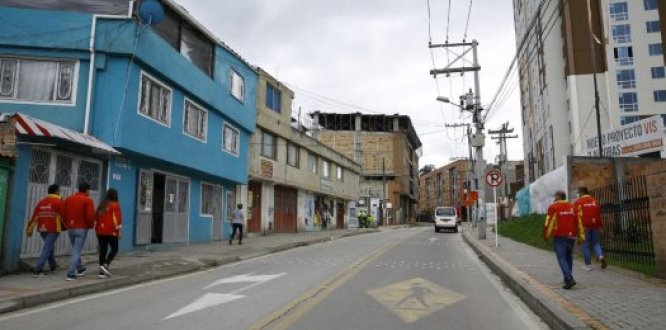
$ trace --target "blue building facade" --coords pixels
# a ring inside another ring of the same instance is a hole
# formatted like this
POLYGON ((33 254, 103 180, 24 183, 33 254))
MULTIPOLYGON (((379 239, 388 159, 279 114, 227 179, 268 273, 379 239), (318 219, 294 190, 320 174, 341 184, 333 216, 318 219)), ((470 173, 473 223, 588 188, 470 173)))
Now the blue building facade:
MULTIPOLYGON (((189 244, 223 239, 229 232, 228 217, 237 200, 236 186, 247 183, 249 139, 255 127, 257 73, 250 65, 170 1, 162 1, 166 17, 155 25, 142 24, 136 16, 132 2, 128 1, 126 13, 100 16, 93 12, 38 8, 0 7, 0 82, 0 112, 5 114, 5 131, 16 128, 14 142, 11 132, 3 135, 12 148, 0 152, 13 165, 2 246, 2 271, 14 271, 20 258, 35 256, 41 247, 41 239, 25 237, 24 228, 33 206, 43 195, 48 184, 60 183, 64 195, 71 193, 80 181, 91 183, 91 195, 97 204, 108 187, 118 189, 123 218, 123 235, 120 241, 121 252, 152 244, 189 244), (47 131, 65 130, 71 138, 57 138, 47 131), (94 137, 94 143, 80 143, 87 137, 94 137), (21 124, 39 129, 22 130, 21 124)), ((61 235, 57 247, 58 253, 66 254, 69 246, 65 235, 61 235)), ((97 239, 90 234, 85 251, 95 252, 97 239)))

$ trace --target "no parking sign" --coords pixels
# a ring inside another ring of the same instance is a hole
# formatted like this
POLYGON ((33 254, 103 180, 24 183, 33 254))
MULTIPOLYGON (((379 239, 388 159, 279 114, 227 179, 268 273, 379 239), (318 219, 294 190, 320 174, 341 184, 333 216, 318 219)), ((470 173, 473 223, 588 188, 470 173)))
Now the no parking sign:
POLYGON ((500 171, 496 170, 492 170, 488 172, 487 173, 485 178, 487 184, 492 187, 496 187, 500 185, 503 181, 502 175, 500 171))

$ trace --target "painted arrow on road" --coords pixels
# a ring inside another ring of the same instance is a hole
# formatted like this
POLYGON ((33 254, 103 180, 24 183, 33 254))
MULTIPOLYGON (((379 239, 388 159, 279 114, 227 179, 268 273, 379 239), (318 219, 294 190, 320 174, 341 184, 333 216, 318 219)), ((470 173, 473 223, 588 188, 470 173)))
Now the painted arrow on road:
POLYGON ((228 293, 207 293, 197 299, 193 302, 164 318, 164 320, 180 316, 212 307, 246 297, 245 295, 239 295, 238 293, 282 276, 288 274, 283 272, 278 274, 270 275, 254 275, 253 273, 234 276, 218 280, 204 287, 204 290, 221 284, 242 283, 251 283, 228 293))

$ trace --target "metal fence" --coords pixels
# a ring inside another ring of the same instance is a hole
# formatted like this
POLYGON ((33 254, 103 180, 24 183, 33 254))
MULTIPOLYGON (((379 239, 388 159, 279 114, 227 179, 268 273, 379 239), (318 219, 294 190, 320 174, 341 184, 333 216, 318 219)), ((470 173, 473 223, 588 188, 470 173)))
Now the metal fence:
POLYGON ((652 236, 649 199, 647 192, 647 184, 645 176, 641 176, 617 182, 601 188, 591 190, 591 195, 597 198, 601 206, 602 229, 601 242, 605 255, 615 260, 645 264, 655 266, 655 257, 652 236))

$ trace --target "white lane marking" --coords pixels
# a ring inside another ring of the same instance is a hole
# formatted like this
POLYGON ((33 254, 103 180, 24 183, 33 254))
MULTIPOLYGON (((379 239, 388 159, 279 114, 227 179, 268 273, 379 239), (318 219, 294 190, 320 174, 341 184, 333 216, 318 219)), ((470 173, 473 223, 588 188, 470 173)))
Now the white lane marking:
POLYGON ((269 281, 287 274, 285 272, 273 275, 253 275, 254 273, 239 275, 218 280, 204 287, 204 290, 218 285, 230 283, 255 282, 259 282, 260 283, 269 281))
POLYGON ((432 237, 428 240, 430 240, 430 243, 431 245, 435 243, 438 239, 439 238, 432 237))
POLYGON ((193 302, 173 313, 163 319, 164 320, 190 313, 212 307, 229 302, 246 297, 242 295, 227 294, 213 293, 207 293, 202 296, 193 302))

